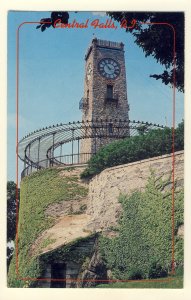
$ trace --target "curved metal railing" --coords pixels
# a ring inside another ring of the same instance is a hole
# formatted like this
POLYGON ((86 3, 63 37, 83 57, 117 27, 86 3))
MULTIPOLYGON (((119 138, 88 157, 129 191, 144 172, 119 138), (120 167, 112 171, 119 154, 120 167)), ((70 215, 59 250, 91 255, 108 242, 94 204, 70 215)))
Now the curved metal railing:
POLYGON ((22 179, 26 176, 30 175, 32 173, 42 169, 47 168, 59 166, 68 166, 83 165, 87 164, 88 160, 91 158, 92 154, 90 153, 80 153, 78 154, 71 154, 60 156, 54 157, 53 159, 48 158, 44 160, 39 162, 39 165, 31 163, 25 167, 21 173, 21 179, 22 179), (42 162, 45 166, 46 167, 42 167, 42 162))
POLYGON ((81 153, 80 148, 80 142, 85 139, 94 139, 96 145, 101 145, 104 139, 108 139, 106 143, 111 142, 114 140, 118 140, 145 133, 150 130, 164 127, 159 125, 146 122, 123 120, 101 120, 96 119, 96 120, 78 122, 74 122, 66 124, 59 124, 47 127, 35 131, 22 138, 18 145, 19 157, 24 163, 24 169, 22 173, 22 178, 34 171, 52 166, 61 165, 69 165, 87 163, 91 156, 96 153, 100 146, 90 153, 81 153))

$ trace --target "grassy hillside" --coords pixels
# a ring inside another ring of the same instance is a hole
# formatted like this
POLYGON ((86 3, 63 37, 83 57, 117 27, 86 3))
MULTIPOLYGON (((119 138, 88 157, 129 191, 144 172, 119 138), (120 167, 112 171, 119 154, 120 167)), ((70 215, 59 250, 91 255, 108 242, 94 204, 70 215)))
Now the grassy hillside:
MULTIPOLYGON (((38 261, 38 257, 33 255, 31 247, 39 235, 54 224, 55 219, 51 217, 45 216, 45 209, 51 204, 87 196, 88 189, 78 184, 78 176, 72 176, 62 177, 59 175, 60 169, 47 169, 34 173, 29 176, 24 178, 21 183, 21 187, 19 215, 19 277, 31 277, 35 278, 39 276, 40 272, 40 267, 38 261)), ((14 255, 9 269, 8 280, 9 287, 24 287, 25 282, 21 280, 17 280, 15 271, 16 265, 14 255)), ((46 245, 38 245, 39 250, 46 245)), ((46 243, 51 243, 51 240, 47 240, 46 243)))

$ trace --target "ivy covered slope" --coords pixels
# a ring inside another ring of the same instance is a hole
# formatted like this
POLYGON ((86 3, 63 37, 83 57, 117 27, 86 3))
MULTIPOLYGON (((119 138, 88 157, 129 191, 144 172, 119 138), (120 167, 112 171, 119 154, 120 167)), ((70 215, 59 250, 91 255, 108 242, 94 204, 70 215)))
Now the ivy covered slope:
MULTIPOLYGON (((164 129, 159 129, 151 130, 147 133, 141 130, 139 135, 124 139, 125 140, 117 141, 113 142, 106 146, 101 148, 88 162, 88 166, 81 175, 81 178, 86 178, 91 177, 99 173, 103 170, 109 167, 125 164, 133 162, 162 155, 172 153, 172 129, 167 127, 164 129)), ((182 121, 175 130, 175 140, 174 147, 175 151, 184 150, 184 124, 182 121)))
MULTIPOLYGON (((112 239, 105 237, 100 238, 100 249, 107 266, 112 272, 114 278, 122 280, 133 279, 142 279, 164 277, 168 275, 171 270, 172 254, 172 191, 169 184, 170 180, 163 181, 161 178, 156 178, 153 172, 149 179, 144 192, 135 191, 131 196, 121 195, 119 200, 123 208, 123 213, 117 229, 119 234, 116 238, 112 239)), ((183 223, 183 188, 178 188, 175 193, 175 211, 174 215, 175 221, 174 235, 175 239, 175 259, 176 267, 183 268, 183 239, 178 233, 178 229, 183 223)))
MULTIPOLYGON (((19 234, 19 250, 18 248, 19 255, 18 259, 19 271, 19 277, 24 278, 28 277, 37 278, 40 274, 40 269, 38 261, 38 256, 32 254, 31 247, 39 235, 55 223, 55 218, 45 215, 45 210, 50 204, 57 203, 61 201, 67 201, 73 199, 75 199, 80 196, 86 196, 88 192, 87 188, 82 186, 77 183, 79 177, 75 176, 70 176, 64 177, 60 176, 60 170, 52 168, 36 172, 24 178, 21 183, 21 187, 19 215, 19 226, 18 230, 19 234)), ((15 254, 14 256, 9 269, 8 280, 9 287, 23 287, 26 281, 18 280, 17 281, 16 270, 15 254)), ((42 246, 44 245, 39 245, 39 251, 42 246)))

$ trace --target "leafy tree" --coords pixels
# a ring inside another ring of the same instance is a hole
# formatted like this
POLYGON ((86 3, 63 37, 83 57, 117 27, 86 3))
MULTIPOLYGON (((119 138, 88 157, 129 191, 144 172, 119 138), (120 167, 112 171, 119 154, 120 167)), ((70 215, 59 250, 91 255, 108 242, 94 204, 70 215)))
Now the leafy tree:
POLYGON ((173 51, 174 37, 173 27, 175 31, 176 57, 175 61, 176 65, 176 86, 180 92, 184 90, 184 13, 178 12, 151 12, 147 13, 141 12, 109 12, 108 15, 112 18, 117 21, 121 24, 125 23, 129 24, 131 20, 136 20, 135 26, 131 28, 126 28, 126 31, 131 32, 135 38, 135 42, 138 46, 142 48, 145 53, 145 56, 153 56, 160 64, 164 65, 165 68, 162 74, 154 74, 149 76, 157 79, 161 79, 165 85, 169 84, 173 84, 173 69, 174 55, 173 51), (159 26, 153 23, 164 23, 159 26), (142 23, 146 23, 149 25, 146 26, 142 23))
MULTIPOLYGON (((175 73, 176 79, 175 85, 179 91, 184 91, 184 13, 180 12, 107 12, 107 15, 119 23, 124 28, 134 36, 136 44, 143 49, 145 56, 153 56, 158 62, 164 66, 164 70, 162 74, 153 74, 149 76, 161 81, 166 85, 172 85, 174 81, 174 76, 173 72, 174 66, 174 55, 173 51, 174 37, 173 27, 175 31, 176 53, 175 63, 176 63, 175 73), (153 23, 164 23, 159 25, 153 23), (146 27, 143 23, 147 23, 146 27)), ((69 14, 68 12, 52 12, 50 18, 41 19, 41 24, 36 28, 41 28, 42 31, 50 27, 54 27, 54 23, 56 19, 61 19, 61 23, 68 24, 69 14), (43 24, 43 22, 48 22, 51 24, 43 24)))
POLYGON ((44 18, 40 20, 40 25, 39 25, 35 28, 39 29, 40 28, 42 32, 46 30, 47 28, 52 27, 54 28, 54 22, 59 19, 61 20, 61 23, 66 24, 68 24, 69 14, 68 12, 52 12, 50 18, 44 18))
MULTIPOLYGON (((10 262, 13 254, 14 248, 13 246, 10 246, 10 243, 15 239, 16 231, 16 184, 12 181, 8 181, 7 184, 7 242, 9 243, 7 246, 7 266, 9 267, 10 262)), ((18 188, 18 197, 20 196, 20 192, 18 188)))

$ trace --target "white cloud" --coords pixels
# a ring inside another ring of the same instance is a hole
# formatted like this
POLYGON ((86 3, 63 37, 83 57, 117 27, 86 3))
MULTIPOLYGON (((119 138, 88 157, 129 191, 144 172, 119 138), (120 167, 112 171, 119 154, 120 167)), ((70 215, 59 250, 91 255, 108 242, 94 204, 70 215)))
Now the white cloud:
POLYGON ((106 12, 101 12, 97 11, 99 12, 92 12, 93 15, 100 16, 102 17, 106 16, 106 12))

